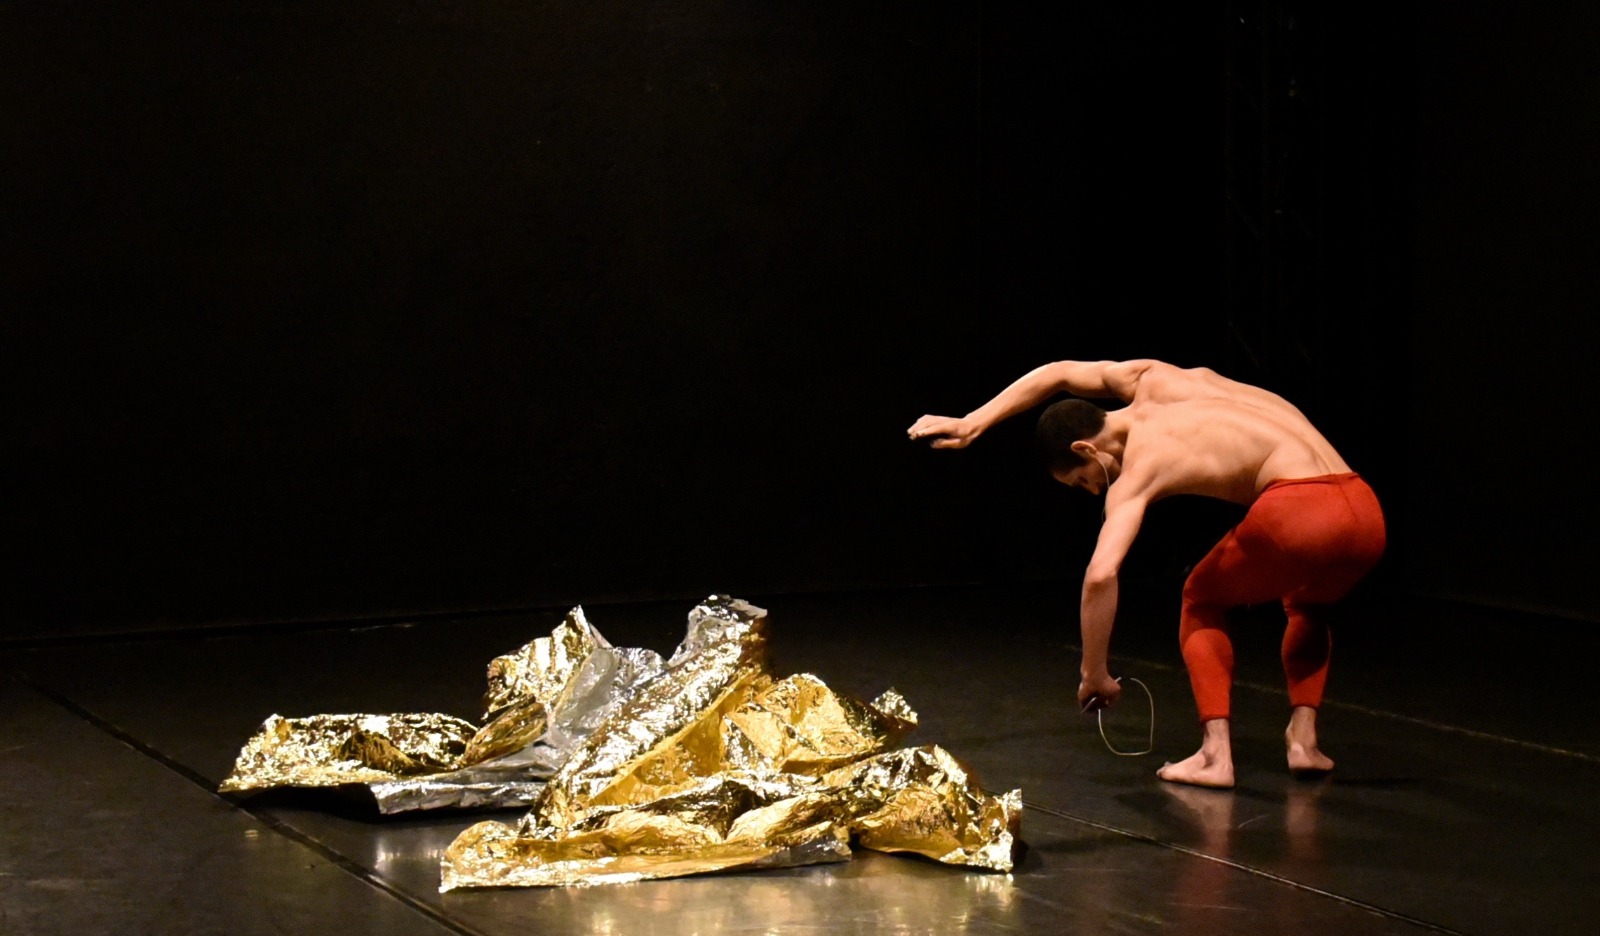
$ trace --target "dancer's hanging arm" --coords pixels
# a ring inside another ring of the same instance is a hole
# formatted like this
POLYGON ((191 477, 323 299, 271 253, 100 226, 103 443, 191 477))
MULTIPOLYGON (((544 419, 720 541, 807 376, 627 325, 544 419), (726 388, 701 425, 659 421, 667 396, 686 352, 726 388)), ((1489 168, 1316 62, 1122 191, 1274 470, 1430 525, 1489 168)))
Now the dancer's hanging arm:
POLYGON ((1068 392, 1080 397, 1095 399, 1117 398, 1126 401, 1132 401, 1141 377, 1160 362, 1142 359, 1122 362, 1104 361, 1092 362, 1062 361, 1044 365, 1029 372, 1008 386, 983 406, 960 418, 926 415, 917 420, 908 430, 909 438, 916 439, 933 437, 932 448, 964 448, 992 426, 1025 411, 1059 393, 1068 392))
POLYGON ((1082 653, 1078 699, 1081 711, 1093 711, 1113 705, 1120 696, 1120 686, 1108 673, 1108 653, 1119 597, 1118 576, 1121 564, 1138 533, 1149 499, 1136 479, 1125 475, 1108 489, 1106 512, 1095 550, 1085 573, 1080 610, 1082 653))

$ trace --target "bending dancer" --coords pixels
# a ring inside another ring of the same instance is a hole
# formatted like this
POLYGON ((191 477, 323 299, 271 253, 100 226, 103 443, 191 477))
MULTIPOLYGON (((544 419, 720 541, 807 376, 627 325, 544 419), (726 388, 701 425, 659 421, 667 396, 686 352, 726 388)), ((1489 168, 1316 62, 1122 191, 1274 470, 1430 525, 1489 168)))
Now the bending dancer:
POLYGON ((922 416, 907 432, 912 439, 930 438, 934 448, 964 448, 992 426, 1061 392, 1097 399, 1118 398, 1128 405, 1108 412, 1080 398, 1053 403, 1040 417, 1035 431, 1057 482, 1106 496, 1104 521, 1084 579, 1081 604, 1082 658, 1078 699, 1088 712, 1115 703, 1121 687, 1108 673, 1107 657, 1118 597, 1118 571, 1151 502, 1174 494, 1198 494, 1248 506, 1246 516, 1195 566, 1184 587, 1179 636, 1204 733, 1200 751, 1157 772, 1167 781, 1225 788, 1235 783, 1229 726, 1233 655, 1226 617, 1227 608, 1281 599, 1288 621, 1281 648, 1292 710, 1286 734, 1288 767, 1295 773, 1328 772, 1334 763, 1319 750, 1315 721, 1326 681, 1331 643, 1324 607, 1344 596, 1377 562, 1385 546, 1385 526, 1376 496, 1298 409, 1270 391, 1227 379, 1206 368, 1184 369, 1150 359, 1121 362, 1057 362, 1032 370, 965 418, 922 416))

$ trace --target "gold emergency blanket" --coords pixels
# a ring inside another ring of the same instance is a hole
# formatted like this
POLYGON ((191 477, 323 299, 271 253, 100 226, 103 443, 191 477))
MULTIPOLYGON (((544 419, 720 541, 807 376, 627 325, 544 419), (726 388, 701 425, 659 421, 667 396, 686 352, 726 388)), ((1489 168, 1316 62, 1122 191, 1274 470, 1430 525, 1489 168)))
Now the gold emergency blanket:
POLYGON ((987 795, 949 753, 935 746, 890 750, 916 723, 915 713, 893 689, 870 704, 835 693, 809 673, 774 681, 765 666, 765 611, 743 602, 713 597, 690 614, 690 634, 659 674, 599 727, 551 779, 528 815, 515 827, 495 822, 478 823, 461 834, 442 858, 441 888, 602 884, 725 870, 789 866, 846 859, 852 834, 864 848, 915 852, 948 863, 1009 872, 1021 813, 1020 790, 998 797, 987 795))
POLYGON ((470 826, 448 848, 442 861, 441 892, 461 887, 594 885, 729 870, 792 866, 849 859, 852 833, 862 847, 887 852, 910 851, 947 863, 1008 873, 1022 810, 1020 790, 997 797, 984 794, 949 753, 934 745, 886 753, 819 778, 793 774, 734 771, 703 779, 675 793, 632 806, 598 807, 566 828, 541 823, 531 815, 519 828, 491 821, 470 826))
POLYGON ((367 786, 382 813, 444 807, 516 807, 530 804, 552 774, 589 733, 642 684, 662 670, 662 657, 650 650, 612 647, 588 622, 581 607, 573 609, 553 632, 490 662, 483 727, 444 714, 320 715, 301 718, 270 717, 245 745, 219 791, 238 792, 278 787, 367 786))
POLYGON ((442 857, 441 888, 592 885, 728 870, 792 866, 849 859, 852 841, 871 850, 914 852, 945 863, 1009 872, 1022 809, 1020 791, 989 796, 951 754, 936 746, 895 749, 916 724, 916 713, 894 689, 869 702, 835 692, 810 673, 776 678, 767 670, 765 610, 736 599, 713 596, 690 612, 687 635, 670 658, 609 646, 576 608, 552 634, 491 662, 482 728, 446 715, 328 715, 294 720, 272 716, 246 745, 222 790, 366 783, 385 811, 446 805, 532 805, 520 823, 479 822, 460 834, 442 857))

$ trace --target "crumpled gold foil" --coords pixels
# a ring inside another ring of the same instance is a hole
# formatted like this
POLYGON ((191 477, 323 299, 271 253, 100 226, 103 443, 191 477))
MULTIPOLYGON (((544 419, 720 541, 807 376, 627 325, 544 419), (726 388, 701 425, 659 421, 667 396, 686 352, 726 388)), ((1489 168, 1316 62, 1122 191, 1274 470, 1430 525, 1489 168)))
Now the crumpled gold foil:
POLYGON ((553 708, 559 707, 565 696, 571 692, 575 673, 602 642, 580 607, 570 612, 565 620, 553 630, 550 636, 534 640, 516 651, 494 658, 488 666, 488 688, 484 703, 484 718, 487 722, 504 709, 533 700, 539 700, 553 708))
POLYGON ((880 698, 883 708, 835 693, 813 674, 798 674, 766 685, 723 718, 725 761, 745 767, 816 775, 889 749, 915 727, 916 715, 893 689, 880 698))
POLYGON ((809 778, 731 772, 703 779, 675 793, 633 806, 596 807, 567 829, 547 827, 531 832, 496 822, 481 822, 464 831, 448 848, 442 863, 441 892, 461 887, 585 885, 622 882, 737 869, 792 866, 849 859, 848 830, 840 821, 843 802, 809 778))
POLYGON ((856 803, 857 813, 851 824, 862 847, 885 852, 911 851, 945 863, 1010 872, 1013 852, 1020 827, 1022 804, 1020 789, 998 796, 986 794, 957 759, 939 746, 925 746, 888 753, 827 774, 822 781, 848 790, 856 803))
POLYGON ((729 771, 636 805, 596 807, 565 828, 526 820, 518 828, 493 821, 478 823, 459 835, 442 857, 441 891, 470 887, 594 885, 721 871, 799 865, 846 859, 852 833, 861 846, 879 851, 911 851, 942 862, 1004 872, 1010 871, 1022 807, 1020 790, 996 797, 983 792, 954 757, 935 745, 886 753, 819 777, 777 772, 729 771))
POLYGON ((651 650, 612 647, 588 621, 581 607, 574 608, 549 637, 536 639, 513 653, 498 657, 489 665, 485 710, 484 745, 497 735, 528 736, 533 730, 519 726, 531 716, 535 703, 545 710, 545 726, 536 736, 537 749, 526 752, 524 759, 540 768, 540 776, 548 776, 568 760, 573 750, 615 709, 626 702, 636 688, 662 670, 662 657, 651 650))
POLYGON ((441 891, 464 887, 589 885, 746 868, 800 865, 846 858, 852 834, 865 847, 888 851, 912 851, 943 862, 1009 872, 1021 813, 1020 790, 998 797, 986 794, 955 757, 938 747, 889 750, 916 726, 916 714, 900 694, 890 689, 870 704, 836 692, 810 673, 775 680, 765 671, 765 611, 743 602, 714 596, 691 613, 689 634, 660 673, 602 723, 553 778, 518 826, 481 822, 459 835, 441 861, 441 891))
POLYGON ((220 792, 235 792, 285 786, 312 787, 367 785, 382 813, 445 807, 512 807, 532 804, 547 778, 601 721, 662 667, 660 655, 648 650, 614 648, 591 626, 581 607, 573 609, 553 632, 490 662, 485 723, 480 729, 459 718, 443 714, 365 715, 325 715, 288 719, 273 715, 245 745, 220 792))
POLYGON ((743 704, 759 686, 769 680, 765 673, 765 610, 736 599, 713 596, 690 613, 688 633, 660 675, 645 683, 588 736, 551 779, 527 821, 564 829, 577 823, 594 806, 644 802, 721 771, 725 762, 720 715, 743 704))
POLYGON ((365 783, 385 813, 438 806, 532 806, 517 825, 482 821, 461 833, 441 858, 441 891, 463 887, 588 885, 741 869, 793 866, 849 859, 852 843, 875 850, 914 852, 945 863, 1009 872, 1022 809, 1020 791, 989 795, 956 758, 937 746, 894 749, 918 722, 912 706, 892 688, 869 703, 833 690, 812 673, 776 679, 766 669, 766 610, 730 597, 712 596, 691 611, 685 638, 666 662, 652 651, 611 647, 576 607, 552 633, 490 663, 482 728, 446 715, 327 715, 295 719, 272 716, 245 746, 222 790, 365 783))
POLYGON ((233 773, 220 786, 222 793, 283 785, 314 787, 381 782, 415 774, 448 770, 458 762, 476 731, 470 723, 447 715, 395 714, 391 715, 322 715, 305 718, 270 717, 239 753, 233 773))

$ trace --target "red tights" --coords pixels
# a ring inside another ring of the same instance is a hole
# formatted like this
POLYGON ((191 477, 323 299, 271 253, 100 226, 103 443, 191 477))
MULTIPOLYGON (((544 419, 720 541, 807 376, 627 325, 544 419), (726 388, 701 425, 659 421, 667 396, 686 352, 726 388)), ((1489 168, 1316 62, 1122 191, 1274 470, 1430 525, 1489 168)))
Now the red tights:
POLYGON ((1323 607, 1344 596, 1375 565, 1385 546, 1385 523, 1375 495, 1358 475, 1350 473, 1274 482, 1263 491, 1242 520, 1195 567, 1184 588, 1179 638, 1201 721, 1229 717, 1234 654, 1225 617, 1228 608, 1281 599, 1288 621, 1281 648, 1291 705, 1318 707, 1322 701, 1332 643, 1323 607))

